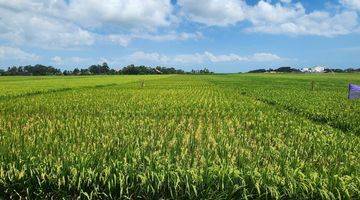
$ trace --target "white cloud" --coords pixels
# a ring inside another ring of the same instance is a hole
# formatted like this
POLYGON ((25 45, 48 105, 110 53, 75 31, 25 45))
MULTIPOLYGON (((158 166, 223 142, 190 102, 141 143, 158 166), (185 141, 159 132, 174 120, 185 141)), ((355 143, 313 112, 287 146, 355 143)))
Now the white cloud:
POLYGON ((140 51, 134 53, 130 56, 130 60, 131 59, 135 61, 139 61, 137 60, 144 61, 150 61, 163 63, 167 63, 169 61, 169 57, 168 57, 164 55, 160 55, 159 53, 147 53, 140 51))
POLYGON ((349 8, 353 9, 358 10, 360 11, 360 0, 340 0, 340 1, 343 5, 348 7, 349 8))
POLYGON ((194 40, 200 39, 203 37, 202 33, 198 32, 194 33, 188 33, 184 32, 180 33, 172 32, 167 34, 161 35, 153 35, 147 34, 139 35, 135 35, 135 38, 139 38, 144 39, 155 41, 169 41, 178 40, 183 41, 191 39, 196 39, 194 40))
POLYGON ((0 0, 0 38, 8 44, 22 46, 26 45, 40 47, 46 49, 67 49, 90 46, 100 42, 112 42, 126 47, 133 41, 139 39, 155 41, 196 40, 202 38, 202 34, 198 32, 189 33, 178 30, 177 22, 178 18, 185 19, 209 26, 230 26, 247 21, 245 31, 275 34, 300 35, 314 35, 331 37, 360 32, 359 19, 357 11, 360 11, 360 0, 339 0, 342 7, 336 11, 306 11, 302 4, 289 0, 272 1, 268 0, 260 0, 256 5, 248 5, 245 0, 178 0, 179 11, 175 9, 170 0, 106 0, 102 1, 94 0, 14 0, 10 1, 0 0))
POLYGON ((249 60, 257 62, 264 62, 271 61, 284 60, 284 59, 275 54, 267 53, 255 53, 255 54, 249 57, 249 60))
POLYGON ((79 24, 83 27, 92 27, 90 28, 113 25, 122 28, 143 28, 152 29, 155 27, 167 26, 172 22, 170 21, 173 9, 170 0, 105 0, 101 1, 95 0, 70 0, 67 2, 64 0, 16 0, 10 1, 0 0, 0 7, 6 8, 15 12, 24 13, 40 14, 49 17, 53 17, 59 19, 64 19, 79 24))
POLYGON ((247 6, 245 2, 241 0, 199 0, 195 1, 191 0, 178 0, 178 3, 181 7, 183 11, 183 15, 187 16, 190 20, 204 24, 210 26, 222 26, 233 25, 241 21, 245 18, 245 10, 247 6))
POLYGON ((142 61, 148 61, 158 63, 184 63, 197 64, 209 62, 215 63, 226 62, 266 62, 286 60, 277 55, 269 53, 256 53, 252 55, 248 56, 241 56, 236 54, 232 54, 216 55, 212 53, 206 51, 203 53, 183 54, 172 56, 163 55, 158 53, 147 53, 140 51, 130 54, 130 60, 135 62, 142 61))
POLYGON ((345 11, 331 15, 330 13, 323 11, 315 11, 310 13, 306 13, 305 8, 299 3, 285 7, 280 4, 273 5, 268 2, 260 1, 258 4, 249 10, 249 20, 253 25, 246 30, 253 32, 260 32, 274 34, 304 35, 312 35, 325 36, 329 37, 348 34, 354 32, 358 26, 358 18, 357 13, 350 11, 345 11))
MULTIPOLYGON (((225 26, 232 25, 246 21, 251 23, 246 29, 248 31, 275 34, 302 35, 314 35, 331 37, 339 35, 343 35, 357 32, 359 25, 357 12, 347 9, 333 13, 326 11, 317 11, 307 12, 301 3, 294 3, 290 0, 282 0, 276 4, 271 1, 260 0, 255 6, 247 5, 244 0, 200 0, 195 2, 190 0, 178 0, 183 13, 189 20, 204 24, 208 26, 225 26)), ((341 0, 344 5, 353 9, 360 9, 360 0, 341 0)))
POLYGON ((45 48, 56 48, 54 49, 73 47, 87 45, 92 45, 94 42, 94 38, 93 34, 69 22, 37 13, 28 12, 5 8, 0 3, 0 37, 18 45, 29 44, 45 48))
POLYGON ((91 0, 70 0, 68 6, 69 18, 87 27, 95 27, 113 25, 122 28, 141 28, 152 29, 158 27, 170 25, 170 17, 173 8, 171 4, 170 0, 109 0, 105 1, 91 0))
POLYGON ((52 61, 57 64, 61 64, 63 61, 64 60, 60 57, 58 56, 54 56, 56 57, 51 58, 52 61))
POLYGON ((108 35, 105 39, 118 44, 122 46, 128 46, 130 42, 131 42, 136 39, 142 39, 161 42, 166 41, 173 41, 177 40, 181 41, 193 39, 194 40, 200 39, 204 36, 199 32, 194 33, 190 33, 182 32, 183 33, 169 32, 171 33, 163 34, 158 34, 158 35, 146 33, 140 33, 142 34, 136 33, 127 35, 115 34, 108 35))
POLYGON ((202 55, 207 58, 206 59, 211 61, 212 62, 224 62, 241 61, 247 61, 248 59, 249 58, 243 57, 242 57, 236 54, 222 55, 215 55, 209 52, 206 52, 202 55))
POLYGON ((283 5, 279 4, 272 5, 271 3, 263 1, 259 1, 254 7, 249 8, 248 13, 247 11, 248 16, 247 17, 251 22, 255 24, 263 22, 264 23, 282 23, 287 22, 291 19, 297 18, 302 16, 305 14, 305 10, 303 6, 299 3, 297 3, 292 6, 288 6, 284 7, 283 5))
POLYGON ((287 3, 287 4, 292 2, 292 0, 279 0, 283 3, 287 3))
POLYGON ((194 54, 187 54, 177 55, 172 58, 173 62, 178 63, 189 63, 193 64, 204 63, 206 58, 204 55, 205 54, 196 53, 194 54))
POLYGON ((77 64, 89 62, 91 59, 82 57, 78 57, 76 56, 74 57, 70 57, 69 59, 71 64, 72 63, 77 63, 77 64))
POLYGON ((53 63, 57 65, 62 65, 66 64, 70 65, 77 64, 86 64, 90 62, 95 62, 95 60, 94 59, 79 57, 67 57, 55 56, 51 58, 52 63, 53 63))
POLYGON ((96 41, 103 41, 105 36, 118 43, 123 44, 127 44, 134 39, 149 39, 155 41, 177 39, 191 39, 195 37, 190 34, 186 33, 170 33, 163 36, 157 36, 148 32, 154 32, 160 27, 166 27, 170 25, 174 16, 172 15, 173 7, 170 0, 109 0, 105 1, 91 0, 70 0, 67 2, 64 0, 16 0, 10 1, 0 0, 0 39, 4 39, 14 44, 21 45, 25 44, 50 49, 60 49, 94 45, 96 41), (141 32, 145 34, 128 39, 119 37, 115 38, 110 35, 132 35, 137 32, 141 32), (100 35, 97 31, 105 32, 100 35))
POLYGON ((131 35, 115 34, 111 34, 103 37, 104 40, 112 42, 121 46, 126 47, 133 41, 134 37, 131 35))
POLYGON ((36 55, 31 53, 26 52, 18 48, 9 46, 0 46, 0 59, 3 60, 11 60, 30 61, 35 61, 39 59, 39 56, 36 55))

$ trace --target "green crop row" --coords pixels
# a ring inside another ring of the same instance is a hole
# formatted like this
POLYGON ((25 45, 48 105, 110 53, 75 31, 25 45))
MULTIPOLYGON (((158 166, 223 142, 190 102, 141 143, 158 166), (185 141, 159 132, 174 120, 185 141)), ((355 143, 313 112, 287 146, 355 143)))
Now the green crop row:
MULTIPOLYGON (((161 199, 340 199, 360 199, 360 139, 356 134, 347 134, 328 123, 320 123, 289 110, 267 103, 256 97, 266 90, 253 86, 260 83, 257 77, 238 76, 179 76, 161 78, 147 77, 143 85, 133 79, 119 84, 102 87, 84 87, 25 96, 0 101, 0 197, 6 198, 57 199, 161 199), (248 84, 252 80, 254 85, 248 84)), ((262 97, 268 99, 275 97, 268 92, 262 97)), ((290 95, 286 95, 287 101, 295 101, 290 95)))
POLYGON ((319 124, 326 124, 347 133, 360 134, 360 100, 347 100, 348 92, 348 83, 356 83, 360 85, 360 74, 352 74, 338 75, 328 74, 330 75, 258 75, 218 77, 213 82, 223 87, 236 89, 235 91, 240 92, 244 95, 250 96, 265 103, 291 112, 309 119, 319 124))
POLYGON ((171 77, 171 75, 154 76, 145 76, 141 75, 135 76, 110 76, 100 75, 98 76, 56 76, 52 77, 50 76, 20 77, 22 76, 16 77, 11 76, 7 77, 0 77, 0 100, 20 96, 25 96, 29 94, 37 94, 47 92, 51 92, 60 90, 71 89, 77 89, 85 87, 105 86, 117 84, 124 84, 132 82, 137 82, 141 81, 158 79, 171 77))

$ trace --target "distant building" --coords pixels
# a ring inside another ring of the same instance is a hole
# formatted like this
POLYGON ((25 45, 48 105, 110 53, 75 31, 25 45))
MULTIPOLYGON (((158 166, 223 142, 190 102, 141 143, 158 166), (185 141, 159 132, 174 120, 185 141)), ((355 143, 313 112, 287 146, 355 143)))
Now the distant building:
POLYGON ((313 67, 312 70, 314 73, 323 73, 325 71, 325 67, 317 66, 315 67, 313 67))
POLYGON ((316 67, 308 68, 302 68, 301 71, 305 73, 324 73, 325 71, 325 67, 319 66, 314 66, 316 67))
POLYGON ((303 68, 302 67, 301 72, 306 72, 304 73, 310 72, 310 69, 308 68, 303 68))
POLYGON ((154 69, 157 74, 161 74, 163 73, 159 70, 155 68, 154 69))

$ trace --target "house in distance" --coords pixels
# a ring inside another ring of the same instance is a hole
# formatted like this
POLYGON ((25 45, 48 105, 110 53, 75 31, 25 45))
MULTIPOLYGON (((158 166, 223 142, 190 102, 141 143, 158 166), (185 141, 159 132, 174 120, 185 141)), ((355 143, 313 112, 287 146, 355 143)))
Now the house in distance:
POLYGON ((316 67, 307 68, 303 68, 302 67, 301 72, 308 73, 324 73, 325 71, 325 67, 319 66, 314 66, 316 67))

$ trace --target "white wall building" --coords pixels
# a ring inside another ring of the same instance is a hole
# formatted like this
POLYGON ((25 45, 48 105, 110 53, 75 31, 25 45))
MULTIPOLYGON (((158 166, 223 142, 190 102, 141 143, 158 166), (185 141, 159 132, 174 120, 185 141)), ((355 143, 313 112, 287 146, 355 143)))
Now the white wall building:
POLYGON ((310 69, 308 68, 303 68, 302 67, 301 72, 310 72, 310 69))
POLYGON ((308 68, 302 68, 301 71, 307 73, 323 73, 325 71, 325 67, 319 66, 314 66, 316 67, 308 68))
POLYGON ((317 66, 315 67, 313 67, 312 70, 314 73, 323 73, 325 71, 325 67, 317 66))

